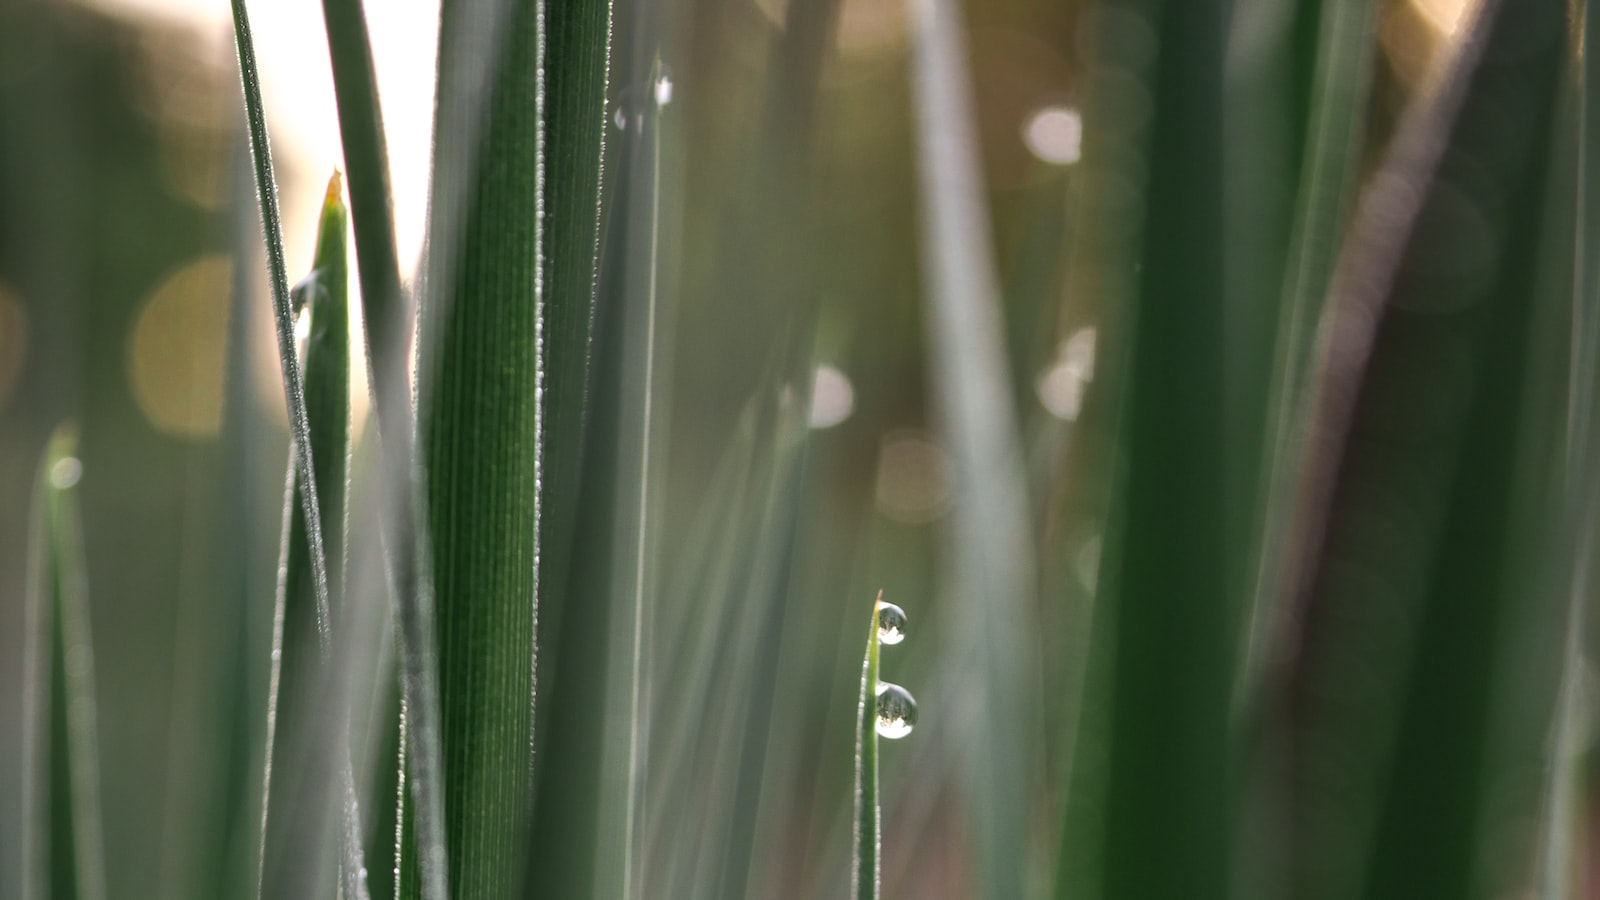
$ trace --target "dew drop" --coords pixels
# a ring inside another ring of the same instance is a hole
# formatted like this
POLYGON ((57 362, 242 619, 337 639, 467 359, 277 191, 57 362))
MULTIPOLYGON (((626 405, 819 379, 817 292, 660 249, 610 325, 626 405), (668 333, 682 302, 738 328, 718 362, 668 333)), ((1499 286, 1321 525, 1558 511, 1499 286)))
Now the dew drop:
POLYGON ((907 618, 904 611, 896 605, 879 600, 877 606, 878 638, 881 644, 892 645, 901 643, 905 639, 907 618))
POLYGON ((276 648, 271 651, 271 658, 274 662, 281 660, 281 650, 276 648))
POLYGON ((911 733, 917 718, 917 709, 915 700, 905 688, 891 683, 879 682, 876 699, 876 731, 880 736, 890 739, 900 739, 911 733))

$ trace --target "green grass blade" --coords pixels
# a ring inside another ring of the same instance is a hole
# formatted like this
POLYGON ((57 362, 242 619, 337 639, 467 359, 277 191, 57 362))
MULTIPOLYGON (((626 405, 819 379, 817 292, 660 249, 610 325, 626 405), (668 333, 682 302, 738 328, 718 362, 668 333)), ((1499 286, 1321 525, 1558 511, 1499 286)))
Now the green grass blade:
MULTIPOLYGON (((316 848, 333 844, 328 816, 336 807, 353 816, 353 807, 328 802, 349 774, 342 752, 327 752, 328 730, 318 726, 319 698, 328 688, 333 631, 319 612, 302 492, 305 486, 291 461, 274 628, 262 834, 261 895, 265 897, 307 897, 331 895, 332 883, 322 884, 316 848)), ((349 335, 346 234, 348 214, 341 195, 341 178, 336 173, 329 183, 321 212, 312 272, 301 286, 310 323, 304 355, 305 402, 317 482, 323 485, 321 529, 331 565, 330 612, 342 608, 350 444, 349 335)), ((351 846, 347 835, 343 840, 348 857, 339 864, 348 896, 359 896, 354 880, 360 869, 359 842, 351 846)))
POLYGON ((878 610, 883 596, 880 590, 869 620, 869 634, 864 656, 857 715, 854 814, 854 851, 851 880, 856 900, 877 900, 880 891, 881 815, 878 794, 878 745, 876 699, 879 662, 879 633, 878 610))
POLYGON ((29 566, 24 649, 23 858, 23 900, 42 900, 46 897, 103 900, 107 895, 103 843, 93 658, 81 533, 75 496, 81 469, 76 453, 76 432, 71 426, 62 426, 52 435, 38 476, 29 566))
POLYGON ((1283 578, 1281 537, 1291 513, 1297 459, 1295 438, 1300 415, 1312 407, 1304 403, 1304 386, 1321 305, 1330 283, 1345 227, 1360 160, 1376 44, 1374 39, 1375 5, 1371 0, 1322 3, 1311 93, 1313 99, 1304 139, 1305 150, 1281 292, 1281 309, 1272 313, 1279 323, 1264 430, 1266 455, 1262 457, 1266 500, 1256 535, 1260 547, 1237 699, 1247 702, 1259 693, 1266 654, 1280 628, 1281 603, 1275 602, 1283 578))
POLYGON ((606 93, 610 79, 611 0, 569 0, 545 5, 544 119, 544 193, 541 201, 547 223, 543 238, 543 295, 541 325, 544 344, 542 431, 542 479, 545 486, 540 508, 540 605, 548 598, 564 598, 571 561, 588 408, 587 395, 599 249, 601 186, 606 154, 606 93))
POLYGON ((1106 296, 1107 377, 1118 391, 1113 499, 1099 565, 1088 695, 1073 755, 1073 769, 1097 773, 1091 784, 1074 770, 1055 889, 1058 897, 1224 897, 1229 893, 1232 815, 1229 775, 1229 707, 1239 606, 1228 588, 1241 561, 1229 558, 1226 484, 1228 437, 1226 420, 1227 308, 1223 266, 1223 44, 1228 4, 1217 0, 1102 3, 1118 27, 1104 30, 1101 72, 1090 88, 1083 164, 1095 175, 1145 187, 1137 207, 1094 195, 1084 216, 1102 215, 1089 226, 1104 258, 1094 264, 1106 296), (1149 121, 1131 119, 1109 97, 1116 83, 1151 103, 1149 121))
POLYGON ((460 179, 461 195, 438 202, 456 203, 457 223, 435 205, 429 293, 419 360, 421 441, 435 597, 445 846, 451 897, 507 897, 518 887, 531 793, 533 692, 540 491, 540 320, 543 28, 540 3, 522 0, 473 15, 466 4, 444 4, 441 25, 440 129, 448 116, 473 115, 447 105, 471 97, 484 117, 474 126, 481 142, 440 152, 436 180, 460 179), (481 29, 501 43, 482 88, 474 88, 469 62, 481 29))
MULTIPOLYGON (((389 375, 404 356, 407 328, 395 240, 391 186, 382 111, 376 87, 373 61, 363 4, 358 0, 323 0, 323 8, 349 191, 365 328, 367 332, 371 372, 389 375)), ((379 395, 380 429, 387 433, 400 429, 408 419, 409 392, 399 380, 372 378, 373 392, 379 395)))
POLYGON ((1034 746, 1032 648, 1024 625, 1036 582, 1023 459, 1004 338, 987 200, 980 170, 960 5, 956 0, 916 0, 910 7, 913 26, 912 68, 921 190, 922 250, 931 390, 943 439, 953 458, 955 483, 966 486, 954 497, 952 538, 960 612, 956 631, 965 642, 959 664, 984 703, 957 712, 972 719, 959 732, 970 737, 963 750, 968 808, 973 811, 977 895, 1020 898, 1024 892, 1018 849, 1028 846, 1030 747, 1034 746))
POLYGON ((1584 3, 1579 6, 1583 51, 1576 54, 1577 98, 1573 290, 1570 326, 1572 355, 1565 462, 1565 541, 1554 557, 1556 590, 1565 593, 1566 614, 1561 678, 1543 797, 1544 810, 1537 889, 1541 900, 1561 900, 1572 895, 1581 791, 1583 750, 1591 738, 1584 728, 1581 684, 1593 570, 1585 549, 1593 546, 1597 511, 1595 497, 1600 488, 1600 461, 1595 458, 1600 436, 1595 433, 1600 362, 1600 287, 1596 265, 1600 263, 1600 156, 1593 128, 1600 123, 1600 69, 1587 53, 1600 42, 1600 20, 1584 3))
POLYGON ((1506 729, 1506 708, 1538 709, 1547 721, 1557 678, 1524 672, 1528 651, 1516 649, 1545 617, 1560 625, 1559 601, 1538 572, 1559 532, 1560 420, 1567 385, 1548 346, 1569 306, 1571 185, 1550 174, 1565 47, 1566 3, 1552 1, 1487 3, 1456 58, 1401 125, 1387 160, 1367 192, 1330 304, 1333 328, 1322 336, 1319 424, 1339 426, 1318 432, 1326 491, 1314 514, 1326 520, 1307 556, 1294 686, 1294 895, 1308 898, 1493 896, 1526 888, 1522 825, 1536 814, 1536 783, 1546 730, 1521 713, 1517 728, 1506 729))
POLYGON ((260 89, 260 79, 245 0, 232 0, 235 34, 259 204, 265 237, 278 352, 293 438, 293 453, 299 478, 303 480, 302 511, 307 527, 319 630, 329 629, 329 582, 326 550, 322 532, 319 497, 315 476, 303 379, 295 348, 293 304, 288 284, 277 190, 260 89))

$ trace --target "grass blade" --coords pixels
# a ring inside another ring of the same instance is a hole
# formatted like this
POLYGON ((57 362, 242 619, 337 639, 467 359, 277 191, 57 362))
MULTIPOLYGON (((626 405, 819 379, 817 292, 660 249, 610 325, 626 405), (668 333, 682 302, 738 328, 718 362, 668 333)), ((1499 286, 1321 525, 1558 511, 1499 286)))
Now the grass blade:
POLYGON ((1056 884, 1056 897, 1227 897, 1230 885, 1229 702, 1238 619, 1230 584, 1244 567, 1228 553, 1226 378, 1228 301, 1223 272, 1223 42, 1228 4, 1217 0, 1173 0, 1164 3, 1120 2, 1101 4, 1108 18, 1090 99, 1084 162, 1093 174, 1145 186, 1134 204, 1094 193, 1083 215, 1098 216, 1084 242, 1100 249, 1092 273, 1106 293, 1107 376, 1118 389, 1113 500, 1099 564, 1086 698, 1073 750, 1070 793, 1056 884), (1132 120, 1111 97, 1119 89, 1147 99, 1155 113, 1147 120, 1132 120))
POLYGON ((1556 525, 1563 377, 1552 376, 1548 337, 1561 331, 1571 292, 1551 285, 1570 278, 1570 264, 1547 265, 1572 250, 1558 222, 1570 213, 1570 188, 1549 175, 1565 46, 1566 3, 1553 1, 1486 3, 1453 64, 1402 124, 1388 158, 1367 191, 1338 277, 1319 351, 1319 426, 1308 476, 1327 479, 1314 509, 1316 538, 1306 549, 1293 700, 1293 895, 1314 898, 1498 895, 1525 887, 1524 861, 1506 859, 1535 811, 1537 790, 1504 790, 1525 782, 1543 748, 1542 727, 1503 728, 1506 706, 1551 710, 1556 678, 1519 672, 1515 644, 1542 618, 1561 619, 1539 570, 1556 525))
POLYGON ((461 179, 461 196, 436 201, 430 261, 430 285, 419 359, 419 439, 425 476, 436 620, 444 826, 450 896, 507 897, 518 887, 531 790, 540 485, 540 346, 543 69, 541 3, 521 0, 475 16, 463 5, 445 4, 441 24, 440 129, 453 91, 476 100, 478 145, 455 147, 461 156, 440 152, 435 180, 461 179), (486 32, 501 47, 480 88, 457 68, 468 65, 485 16, 501 25, 486 32), (457 203, 455 224, 437 203, 457 203))
MULTIPOLYGON (((397 358, 403 359, 407 329, 397 256, 389 166, 382 110, 376 88, 373 59, 362 0, 322 0, 348 182, 364 322, 369 338, 370 370, 388 376, 397 358)), ((379 394, 380 431, 393 432, 408 420, 409 391, 402 390, 405 384, 389 378, 371 378, 374 393, 379 394), (399 405, 395 393, 407 395, 399 405)))
POLYGON ((1557 590, 1563 592, 1566 607, 1562 670, 1543 797, 1544 815, 1536 890, 1542 900, 1561 900, 1572 895, 1583 751, 1591 737, 1585 732, 1581 685, 1593 571, 1585 548, 1592 547, 1598 513, 1595 497, 1600 488, 1600 461, 1595 458, 1600 442, 1596 430, 1600 367, 1600 279, 1596 267, 1600 254, 1600 156, 1593 128, 1600 123, 1600 67, 1590 58, 1588 50, 1600 45, 1600 19, 1583 3, 1577 18, 1582 27, 1582 51, 1577 56, 1576 198, 1571 333, 1571 380, 1565 465, 1567 502, 1564 509, 1567 540, 1554 557, 1557 590))
MULTIPOLYGON (((328 690, 333 629, 318 612, 302 493, 304 485, 290 462, 280 576, 275 611, 262 832, 261 895, 265 897, 310 897, 331 894, 331 885, 321 884, 322 867, 316 863, 317 848, 331 844, 326 817, 331 811, 328 798, 340 794, 335 785, 350 778, 345 752, 328 753, 323 743, 331 734, 317 722, 317 698, 328 690)), ((347 211, 341 196, 341 178, 337 173, 330 179, 322 208, 312 272, 300 286, 310 324, 304 355, 305 400, 317 480, 323 485, 321 528, 332 565, 329 613, 343 607, 348 465, 350 454, 349 335, 346 245, 347 211)), ((358 854, 340 862, 348 896, 361 896, 354 881, 359 871, 359 840, 353 847, 345 835, 345 853, 358 854)), ((354 815, 353 807, 342 806, 345 815, 354 815)))
POLYGON ((977 894, 1014 898, 1024 895, 1018 849, 1026 846, 1031 764, 1027 749, 1033 745, 1032 650, 1023 626, 1036 583, 1020 438, 1005 348, 987 202, 978 157, 960 5, 956 0, 918 0, 912 3, 914 84, 923 228, 921 237, 932 392, 944 441, 951 451, 959 490, 954 501, 952 539, 961 619, 956 630, 967 641, 960 664, 973 692, 957 715, 968 718, 970 742, 963 750, 967 772, 967 801, 975 816, 977 894))
POLYGON ((101 816, 93 657, 81 535, 74 493, 82 470, 76 455, 76 432, 64 425, 51 437, 38 477, 28 583, 24 654, 23 857, 23 900, 42 900, 46 897, 102 900, 107 896, 101 816))
POLYGON ((326 550, 322 532, 319 498, 314 468, 304 386, 296 350, 293 304, 288 284, 279 204, 260 88, 260 79, 245 0, 231 0, 240 70, 260 211, 265 235, 278 353, 288 408, 296 470, 305 487, 301 493, 302 513, 306 522, 319 632, 329 630, 329 583, 326 550))
POLYGON ((1322 4, 1310 96, 1315 98, 1305 125, 1305 150, 1281 292, 1281 310, 1272 311, 1278 325, 1263 438, 1266 501, 1253 545, 1260 547, 1237 695, 1238 701, 1249 702, 1260 692, 1265 650, 1279 633, 1282 604, 1274 602, 1283 576, 1281 537, 1292 509, 1293 487, 1296 477, 1295 436, 1301 432, 1300 416, 1314 407, 1304 403, 1304 389, 1316 326, 1333 273, 1357 175, 1364 134, 1362 123, 1372 82, 1374 3, 1368 0, 1322 4))
POLYGON ((864 656, 857 715, 854 820, 854 853, 851 879, 857 900, 878 900, 881 883, 880 867, 881 849, 881 812, 878 795, 878 746, 876 698, 879 662, 879 611, 883 596, 879 591, 869 622, 869 635, 864 656))

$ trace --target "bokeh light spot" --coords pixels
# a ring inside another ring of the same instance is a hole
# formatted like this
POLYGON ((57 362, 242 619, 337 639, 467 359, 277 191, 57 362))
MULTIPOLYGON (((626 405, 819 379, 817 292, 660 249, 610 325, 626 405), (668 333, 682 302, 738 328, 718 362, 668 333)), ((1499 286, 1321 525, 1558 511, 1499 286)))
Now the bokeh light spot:
POLYGON ((825 429, 838 425, 850 417, 854 406, 854 395, 852 383, 842 372, 832 366, 822 365, 815 370, 809 421, 812 429, 825 429))
POLYGON ((1080 115, 1074 109, 1058 106, 1046 106, 1035 110, 1028 118, 1022 130, 1023 141, 1033 155, 1044 162, 1057 165, 1065 165, 1077 162, 1081 155, 1082 125, 1080 115))
POLYGON ((156 429, 173 436, 195 439, 216 436, 222 421, 224 372, 232 265, 224 256, 205 256, 187 263, 168 275, 155 289, 139 311, 128 345, 128 371, 131 389, 138 407, 156 429))
POLYGON ((951 491, 952 467, 946 452, 925 433, 914 431, 897 431, 886 436, 880 450, 875 492, 878 509, 889 518, 910 523, 926 523, 940 518, 948 505, 951 491))

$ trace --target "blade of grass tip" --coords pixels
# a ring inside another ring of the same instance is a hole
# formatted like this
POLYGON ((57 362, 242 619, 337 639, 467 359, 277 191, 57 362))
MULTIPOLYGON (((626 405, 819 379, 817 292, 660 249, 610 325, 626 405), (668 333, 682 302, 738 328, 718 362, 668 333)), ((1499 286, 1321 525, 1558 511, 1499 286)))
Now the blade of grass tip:
POLYGON ((1259 554, 1235 699, 1236 708, 1255 701, 1261 689, 1266 637, 1279 633, 1275 617, 1283 610, 1274 600, 1282 581, 1282 537, 1290 513, 1298 461, 1296 438, 1303 433, 1302 419, 1313 407, 1302 402, 1315 328, 1332 275, 1350 207, 1364 136, 1363 121, 1370 92, 1376 44, 1373 34, 1376 5, 1370 0, 1322 3, 1319 27, 1304 163, 1298 188, 1283 287, 1264 438, 1265 503, 1256 531, 1259 554))
POLYGON ((1580 4, 1581 50, 1575 54, 1577 73, 1577 180, 1571 330, 1571 378, 1566 455, 1566 543, 1554 562, 1558 578, 1567 574, 1565 635, 1560 686, 1543 796, 1542 846, 1536 889, 1541 900, 1558 900, 1571 896, 1583 753, 1590 736, 1585 730, 1581 684, 1585 658, 1584 648, 1593 571, 1586 548, 1593 546, 1598 510, 1595 498, 1600 491, 1600 435, 1596 435, 1596 382, 1600 377, 1600 220, 1600 156, 1593 129, 1600 120, 1600 68, 1589 57, 1589 51, 1600 45, 1600 18, 1584 3, 1580 4))
POLYGON ((856 900, 877 900, 880 891, 881 817, 878 795, 878 735, 876 729, 876 696, 879 662, 879 629, 878 614, 883 594, 879 590, 869 621, 869 634, 864 655, 857 714, 854 811, 854 851, 851 882, 854 886, 856 900))
MULTIPOLYGON (((269 897, 300 897, 320 895, 316 848, 327 844, 328 797, 342 795, 342 818, 347 824, 356 818, 347 745, 324 720, 335 668, 331 666, 332 630, 318 614, 302 493, 304 486, 291 459, 287 479, 281 564, 275 608, 267 741, 268 762, 264 775, 260 894, 269 897), (328 753, 329 743, 345 750, 328 753)), ((326 488, 320 506, 331 574, 330 607, 344 608, 348 466, 350 456, 349 335, 346 233, 348 214, 341 195, 341 176, 336 172, 328 183, 320 218, 312 272, 296 291, 305 304, 301 314, 310 318, 303 359, 306 407, 316 478, 326 488)), ((340 870, 348 897, 360 897, 360 838, 344 834, 340 870)), ((345 718, 335 709, 332 719, 345 718)))
POLYGON ((439 105, 427 290, 419 346, 419 435, 436 617, 433 631, 437 655, 443 832, 449 894, 464 897, 508 897, 517 886, 531 796, 536 603, 539 563, 542 206, 543 6, 534 0, 500 4, 444 4, 441 11, 439 105))
MULTIPOLYGON (((344 151, 349 180, 369 372, 379 444, 382 543, 386 563, 384 572, 394 609, 401 689, 413 711, 409 728, 401 721, 400 752, 394 769, 402 795, 408 788, 418 797, 410 811, 421 816, 425 847, 421 891, 430 899, 444 896, 447 880, 439 771, 437 669, 433 653, 433 592, 426 560, 428 540, 419 523, 423 516, 414 486, 418 480, 412 444, 412 394, 408 351, 411 316, 406 314, 395 245, 392 198, 381 106, 376 89, 370 45, 363 7, 359 0, 324 0, 324 14, 344 151)), ((402 839, 417 824, 404 819, 404 797, 395 805, 394 894, 399 892, 402 839)))
POLYGON ((1025 627, 1035 576, 1022 454, 1002 326, 985 189, 980 171, 960 8, 957 0, 915 0, 910 7, 914 31, 912 62, 921 199, 922 252, 932 392, 944 441, 952 452, 958 489, 953 505, 952 532, 961 624, 955 631, 966 639, 962 660, 972 692, 954 714, 975 719, 962 733, 973 737, 964 751, 968 798, 975 817, 977 893, 1000 898, 1024 895, 1016 854, 1027 845, 1034 728, 1029 688, 1034 654, 1025 627))
POLYGON ((42 900, 46 897, 102 900, 107 896, 101 816, 93 659, 81 535, 74 493, 83 469, 75 455, 76 431, 70 424, 57 429, 47 446, 35 493, 26 614, 23 783, 23 900, 42 900))
MULTIPOLYGON (((387 360, 403 353, 407 328, 396 247, 392 196, 383 117, 375 80, 374 65, 362 0, 322 0, 348 186, 364 320, 370 351, 369 368, 375 372, 388 374, 387 360)), ((372 378, 372 390, 390 402, 379 404, 380 433, 391 432, 402 426, 398 418, 408 419, 409 392, 389 379, 372 378), (404 404, 397 407, 391 395, 405 393, 404 404)))

